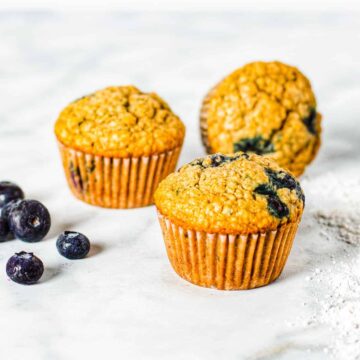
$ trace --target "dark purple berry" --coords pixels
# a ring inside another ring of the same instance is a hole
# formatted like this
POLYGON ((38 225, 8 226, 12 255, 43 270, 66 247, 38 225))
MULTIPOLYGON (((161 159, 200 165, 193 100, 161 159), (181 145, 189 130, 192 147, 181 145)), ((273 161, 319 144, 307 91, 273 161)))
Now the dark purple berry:
POLYGON ((303 119, 303 122, 306 127, 311 134, 316 135, 317 131, 316 126, 316 120, 317 114, 316 109, 312 108, 310 111, 308 116, 303 119))
POLYGON ((7 221, 9 222, 9 218, 11 210, 13 207, 15 205, 21 202, 23 200, 14 200, 12 201, 11 201, 4 206, 1 211, 1 217, 7 221))
POLYGON ((0 184, 0 209, 4 207, 5 205, 11 201, 15 200, 24 199, 24 194, 21 188, 17 185, 11 182, 7 181, 1 181, 0 184))
POLYGON ((1 217, 0 218, 0 242, 2 242, 13 239, 13 236, 10 230, 7 220, 1 217))
POLYGON ((26 285, 30 285, 36 283, 41 277, 44 271, 44 267, 42 261, 33 254, 22 251, 12 256, 8 261, 6 265, 6 272, 10 279, 17 283, 26 285))
POLYGON ((85 257, 88 253, 90 249, 90 243, 88 238, 84 235, 78 232, 70 231, 64 231, 58 238, 56 244, 58 250, 61 255, 69 259, 81 259, 85 257))
POLYGON ((266 168, 265 171, 272 185, 279 189, 282 188, 287 188, 291 190, 296 188, 297 184, 297 182, 294 177, 293 177, 289 174, 283 171, 275 171, 269 168, 266 168))
POLYGON ((268 184, 259 184, 254 190, 255 193, 262 195, 276 195, 276 193, 272 187, 268 184))
POLYGON ((2 242, 14 239, 14 236, 10 228, 9 221, 9 215, 13 205, 23 200, 13 200, 8 203, 1 209, 0 222, 0 242, 2 242))
POLYGON ((277 195, 272 195, 267 198, 267 202, 269 213, 278 218, 281 218, 289 216, 289 210, 286 204, 283 203, 277 195))
POLYGON ((301 199, 304 204, 305 200, 305 197, 298 181, 292 176, 284 171, 275 171, 269 168, 266 168, 265 171, 269 179, 272 186, 276 189, 286 188, 292 191, 294 188, 299 199, 301 199))
POLYGON ((233 144, 233 148, 234 152, 242 151, 243 152, 251 152, 260 155, 269 153, 274 152, 274 146, 271 142, 270 140, 265 139, 261 136, 256 136, 252 138, 245 138, 238 141, 233 144))
POLYGON ((9 211, 9 222, 10 230, 14 233, 15 237, 27 242, 36 242, 41 240, 45 237, 49 230, 51 225, 51 221, 49 212, 45 206, 36 200, 22 200, 12 205, 9 211))

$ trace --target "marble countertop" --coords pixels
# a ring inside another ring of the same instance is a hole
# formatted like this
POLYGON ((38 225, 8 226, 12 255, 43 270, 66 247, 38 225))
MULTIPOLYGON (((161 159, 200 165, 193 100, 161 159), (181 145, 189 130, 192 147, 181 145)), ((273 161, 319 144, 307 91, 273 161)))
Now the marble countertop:
POLYGON ((47 205, 52 215, 53 225, 47 238, 40 243, 28 244, 17 240, 0 244, 0 358, 8 360, 24 358, 40 360, 75 359, 247 359, 255 360, 278 359, 326 359, 336 333, 325 320, 318 320, 319 302, 331 290, 331 283, 319 284, 310 280, 314 272, 325 270, 345 254, 356 258, 357 252, 348 250, 350 245, 331 237, 326 238, 315 216, 317 212, 351 214, 358 212, 360 201, 360 47, 360 20, 357 14, 311 13, 98 13, 77 13, 71 14, 2 12, 0 16, 0 110, 0 178, 20 183, 29 198, 35 198, 47 205), (168 263, 154 207, 124 211, 95 208, 73 199, 65 182, 52 130, 58 112, 71 100, 96 89, 112 84, 134 84, 146 91, 154 90, 166 99, 187 125, 187 135, 180 165, 204 154, 198 130, 198 113, 202 97, 210 87, 230 71, 247 62, 259 59, 277 59, 299 66, 312 81, 323 117, 323 143, 319 155, 301 180, 307 199, 306 210, 290 256, 282 276, 272 285, 251 291, 223 292, 194 286, 177 277, 168 263), (46 269, 41 283, 28 288, 8 281, 4 269, 8 257, 20 250, 32 251, 44 261, 46 269), (55 247, 55 238, 64 229, 75 229, 88 235, 94 244, 90 257, 79 261, 69 261, 59 256, 55 247))

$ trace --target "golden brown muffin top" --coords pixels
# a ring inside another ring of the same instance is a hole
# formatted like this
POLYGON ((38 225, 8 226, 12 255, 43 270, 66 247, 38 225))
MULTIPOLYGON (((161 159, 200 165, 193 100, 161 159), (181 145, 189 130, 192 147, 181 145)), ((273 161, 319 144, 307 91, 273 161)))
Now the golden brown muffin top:
POLYGON ((161 182, 155 193, 155 203, 160 213, 177 224, 186 228, 199 231, 222 233, 239 233, 243 234, 256 233, 275 229, 281 224, 289 222, 296 222, 301 216, 304 205, 304 196, 298 181, 289 173, 280 168, 274 161, 258 155, 240 152, 232 155, 216 154, 197 159, 179 169, 176 173, 171 174, 161 182))
POLYGON ((133 86, 112 86, 79 99, 68 105, 61 113, 55 125, 55 132, 58 139, 64 145, 90 154, 114 157, 145 156, 159 153, 173 149, 181 145, 185 134, 185 127, 179 118, 174 114, 166 103, 155 93, 144 93, 133 86))
POLYGON ((273 158, 282 166, 287 168, 297 175, 301 174, 308 163, 312 161, 318 149, 320 140, 320 124, 321 116, 316 111, 316 100, 309 81, 297 68, 278 62, 253 62, 233 72, 219 83, 205 98, 201 112, 201 118, 202 126, 207 134, 202 133, 204 141, 210 153, 218 152, 229 153, 240 151, 253 152, 273 158))

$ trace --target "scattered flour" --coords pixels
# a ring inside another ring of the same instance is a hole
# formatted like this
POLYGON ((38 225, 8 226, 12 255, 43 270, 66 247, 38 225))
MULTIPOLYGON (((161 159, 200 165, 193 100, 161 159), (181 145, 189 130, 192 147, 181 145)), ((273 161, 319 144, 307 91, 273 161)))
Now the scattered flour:
POLYGON ((317 287, 320 282, 322 285, 321 297, 315 297, 318 307, 318 311, 311 317, 309 325, 314 324, 320 324, 328 326, 333 330, 335 335, 331 342, 331 344, 327 350, 338 359, 347 359, 351 360, 360 359, 360 261, 359 256, 355 259, 346 258, 348 259, 338 262, 334 261, 334 267, 318 272, 314 271, 310 281, 314 281, 317 287))
POLYGON ((324 230, 320 233, 328 239, 334 238, 334 237, 338 240, 343 241, 350 244, 356 245, 360 245, 360 219, 356 217, 352 216, 345 216, 335 212, 328 214, 318 211, 314 216, 316 220, 324 230))
POLYGON ((338 213, 326 214, 318 211, 314 216, 321 229, 321 234, 327 239, 331 241, 335 239, 343 242, 338 244, 338 252, 334 255, 329 255, 329 261, 313 270, 311 274, 305 277, 313 294, 314 304, 314 313, 306 318, 297 319, 301 325, 307 327, 315 327, 322 326, 331 330, 333 338, 329 340, 329 345, 322 350, 326 353, 331 354, 334 358, 342 360, 360 360, 360 217, 355 216, 349 217, 338 213))

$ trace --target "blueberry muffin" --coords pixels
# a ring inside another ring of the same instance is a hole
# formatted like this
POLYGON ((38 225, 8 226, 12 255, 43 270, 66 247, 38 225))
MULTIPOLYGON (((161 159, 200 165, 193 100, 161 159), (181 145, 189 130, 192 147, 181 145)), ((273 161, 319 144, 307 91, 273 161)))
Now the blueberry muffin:
POLYGON ((279 167, 277 163, 268 158, 251 153, 238 152, 232 155, 215 154, 195 160, 179 169, 176 173, 171 174, 159 184, 154 197, 169 258, 174 269, 180 276, 197 285, 229 290, 248 289, 266 285, 278 278, 286 262, 304 207, 304 195, 298 181, 288 172, 279 167))
POLYGON ((301 175, 304 171, 306 166, 313 160, 320 146, 321 116, 316 109, 316 100, 309 81, 297 68, 278 62, 253 62, 238 69, 229 75, 218 84, 208 93, 203 102, 200 114, 201 133, 203 142, 209 153, 231 153, 239 151, 251 152, 271 158, 297 176, 301 175))
POLYGON ((109 87, 78 99, 67 106, 61 113, 55 124, 55 132, 59 145, 66 176, 70 188, 76 197, 88 203, 104 207, 115 208, 130 208, 150 205, 153 201, 153 193, 160 181, 175 169, 185 134, 185 127, 179 118, 174 114, 166 103, 156 93, 144 93, 132 86, 109 87))

